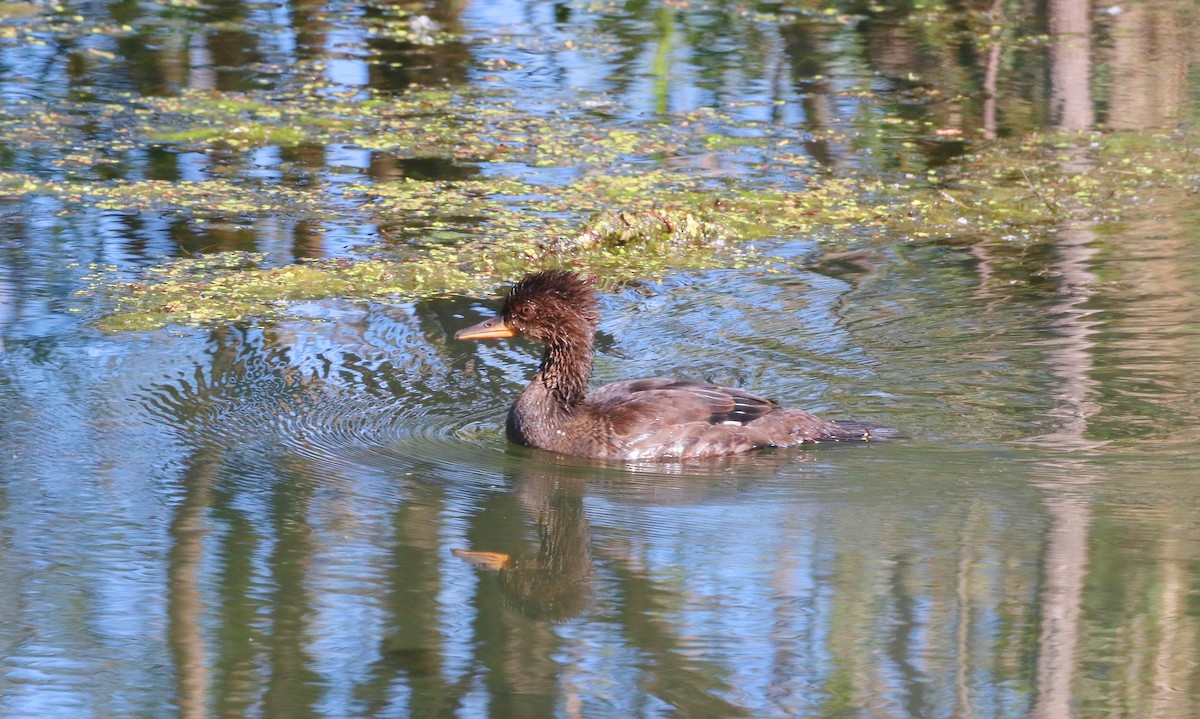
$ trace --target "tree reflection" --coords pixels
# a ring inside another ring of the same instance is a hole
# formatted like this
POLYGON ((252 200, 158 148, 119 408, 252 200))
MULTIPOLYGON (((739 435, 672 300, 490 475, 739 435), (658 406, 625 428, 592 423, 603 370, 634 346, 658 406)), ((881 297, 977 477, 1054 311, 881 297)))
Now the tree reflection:
POLYGON ((201 71, 194 78, 207 87, 211 77, 211 88, 224 91, 240 91, 258 88, 262 76, 258 74, 259 65, 265 59, 260 49, 260 34, 250 27, 238 27, 246 24, 250 14, 250 7, 241 0, 212 0, 205 4, 206 18, 216 29, 205 35, 201 62, 193 64, 193 69, 201 71))
MULTIPOLYGON (((255 701, 257 665, 263 650, 269 650, 268 677, 261 698, 267 716, 311 717, 319 691, 307 649, 310 609, 307 604, 308 560, 313 551, 306 518, 312 486, 303 471, 293 470, 295 458, 281 457, 275 472, 294 481, 273 481, 272 531, 256 524, 236 509, 242 498, 230 482, 236 482, 236 451, 198 436, 181 481, 183 494, 169 529, 173 542, 168 561, 168 598, 171 646, 175 660, 180 712, 184 717, 217 716, 242 716, 255 701), (253 598, 255 567, 251 560, 265 533, 273 550, 269 558, 271 595, 258 602, 253 598), (213 592, 210 540, 215 535, 219 537, 217 591, 213 592), (257 609, 270 607, 269 623, 262 627, 257 609), (214 637, 207 629, 214 611, 218 618, 214 637)), ((181 426, 204 426, 223 387, 237 385, 246 378, 247 364, 277 364, 284 358, 281 346, 259 355, 259 347, 233 332, 214 331, 211 367, 192 384, 182 385, 186 394, 176 394, 172 410, 181 426)))
MULTIPOLYGON (((430 481, 412 484, 413 496, 396 508, 391 521, 392 535, 383 603, 388 615, 379 659, 371 666, 369 676, 356 687, 355 696, 365 704, 372 716, 383 715, 393 699, 391 689, 399 681, 412 691, 407 707, 411 716, 444 716, 453 714, 470 688, 470 681, 450 682, 446 676, 446 639, 441 622, 442 610, 438 598, 443 589, 442 572, 444 553, 441 537, 441 517, 447 502, 443 489, 430 481)), ((436 472, 434 466, 418 465, 412 473, 423 478, 436 472)))
POLYGON ((1094 110, 1091 97, 1091 3, 1086 0, 1050 0, 1048 11, 1051 38, 1050 87, 1050 118, 1054 125, 1065 130, 1078 130, 1091 128, 1094 122, 1094 110))
POLYGON ((1194 6, 1189 10, 1184 2, 1114 4, 1108 7, 1111 23, 1109 47, 1101 50, 1101 59, 1110 65, 1112 73, 1105 124, 1116 129, 1137 129, 1169 127, 1185 118, 1188 87, 1188 58, 1196 55, 1189 30, 1194 30, 1194 6))
POLYGON ((202 591, 203 581, 202 566, 204 555, 203 544, 209 530, 204 521, 212 496, 212 487, 219 462, 206 462, 202 456, 197 458, 188 477, 185 498, 176 511, 170 530, 174 543, 169 555, 168 584, 168 613, 170 624, 170 643, 175 664, 178 706, 183 719, 196 719, 207 716, 211 700, 212 669, 202 630, 206 605, 202 591))
MULTIPOLYGON (((325 324, 212 329, 196 366, 162 370, 161 355, 127 360, 149 378, 131 400, 113 383, 120 354, 148 344, 106 344, 85 327, 27 329, 78 286, 63 265, 223 250, 266 249, 283 258, 326 255, 320 223, 273 215, 195 222, 180 216, 87 213, 50 225, 58 205, 10 202, 3 217, 4 433, 10 456, 37 457, 56 481, 78 472, 78 456, 107 458, 89 442, 125 443, 123 422, 152 426, 174 442, 165 488, 145 483, 146 505, 170 504, 157 587, 165 576, 167 692, 181 716, 311 716, 336 700, 348 715, 598 715, 615 706, 684 716, 833 715, 912 716, 1190 716, 1200 689, 1195 608, 1197 528, 1185 500, 1191 488, 1157 488, 1148 468, 1104 448, 1117 437, 1182 445, 1196 440, 1195 275, 1188 220, 1150 213, 1111 232, 1066 208, 1043 242, 1026 247, 920 246, 823 256, 816 271, 847 280, 826 322, 861 347, 888 330, 930 366, 923 386, 877 391, 939 416, 953 447, 903 446, 885 463, 767 458, 736 467, 724 479, 656 476, 639 495, 636 472, 557 464, 554 459, 494 453, 453 462, 440 454, 477 449, 463 417, 487 426, 537 356, 526 348, 455 350, 444 339, 473 307, 462 297, 397 308, 321 305, 325 324), (66 420, 44 401, 47 386, 88 410, 78 447, 47 453, 39 433, 66 420), (972 384, 955 385, 944 376, 947 361, 976 361, 972 384), (1016 409, 1003 394, 1020 383, 1043 404, 1016 409), (864 321, 846 319, 864 299, 893 306, 864 321), (1038 422, 1044 430, 1016 451, 1001 440, 1038 422), (1001 409, 952 419, 956 404, 991 401, 1001 409), (715 537, 707 527, 740 510, 744 525, 715 537), (688 493, 694 512, 669 512, 671 492, 688 493), (588 672, 614 677, 612 687, 587 686, 588 672), (756 492, 782 466, 787 481, 756 492), (429 411, 434 429, 405 423, 429 411), (759 592, 738 605, 728 598, 748 588, 759 592), (1005 424, 964 426, 1006 413, 1005 424), (450 550, 485 567, 476 575, 450 550)), ((610 12, 555 5, 555 23, 580 23, 612 44, 595 71, 618 105, 660 113, 744 103, 768 123, 797 123, 809 154, 826 168, 925 169, 965 146, 919 133, 889 133, 880 118, 917 118, 947 132, 1017 134, 1045 115, 1063 132, 1171 126, 1188 116, 1191 6, 1170 2, 1094 8, 1077 0, 1052 0, 1042 13, 1028 4, 938 4, 938 23, 913 25, 917 7, 857 8, 867 19, 839 25, 797 12, 771 26, 746 20, 730 2, 701 13, 674 3, 633 3, 610 12), (1001 10, 1014 39, 1048 26, 1051 46, 979 45, 979 12, 1001 10), (859 102, 864 77, 879 94, 859 102)), ((107 64, 68 45, 31 84, 63 83, 82 99, 118 86, 149 96, 187 88, 241 92, 293 63, 328 60, 333 20, 371 53, 368 86, 386 93, 416 82, 470 82, 479 45, 469 39, 434 47, 371 34, 350 5, 335 19, 319 4, 292 2, 287 24, 258 24, 259 6, 228 1, 203 8, 205 30, 192 35, 152 21, 148 7, 124 2, 79 10, 134 25, 107 64)), ((66 562, 40 544, 79 508, 50 480, 35 485, 13 470, 0 481, 6 580, 5 681, 62 664, 100 666, 114 644, 98 596, 127 612, 120 574, 89 573, 96 528, 81 528, 66 562)), ((130 155, 116 176, 170 180, 261 175, 290 186, 334 188, 327 145, 309 142, 248 153, 220 146, 199 153, 159 147, 130 155)), ((463 180, 513 170, 500 164, 374 153, 364 160, 364 182, 463 180)), ((742 348, 791 367, 811 358, 774 336, 742 348)), ((427 12, 450 31, 471 27, 464 4, 436 2, 427 12)), ((1064 148, 1066 173, 1091 173, 1088 138, 1064 148)), ((59 151, 4 151, 5 169, 39 164, 59 151)), ((699 279, 691 297, 735 304, 737 285, 707 290, 699 279)), ((426 238, 428 228, 396 217, 396 236, 426 238)), ((571 58, 560 46, 543 61, 569 76, 571 58)), ((378 21, 399 11, 371 5, 361 14, 378 21)), ((107 679, 70 697, 113 693, 107 679)), ((848 361, 832 378, 873 371, 848 361)), ((832 291, 794 288, 789 302, 832 291)), ((20 688, 43 697, 41 679, 20 688)), ((81 137, 109 131, 87 123, 81 137)))
MULTIPOLYGON (((1040 599, 1042 619, 1038 642, 1037 695, 1032 716, 1045 719, 1069 716, 1074 701, 1081 657, 1082 604, 1089 560, 1087 545, 1091 522, 1091 501, 1085 486, 1094 481, 1086 461, 1068 462, 1063 481, 1044 484, 1046 509, 1050 518, 1040 599)), ((1095 400, 1097 383, 1093 379, 1095 344, 1091 338, 1098 330, 1086 306, 1088 289, 1097 281, 1091 266, 1096 236, 1086 219, 1070 216, 1056 235, 1060 259, 1055 265, 1062 282, 1061 301, 1055 304, 1053 330, 1059 337, 1046 353, 1049 366, 1061 384, 1055 395, 1061 405, 1052 412, 1059 426, 1054 432, 1038 439, 1071 451, 1096 448, 1105 444, 1087 439, 1089 418, 1101 411, 1095 400)), ((1049 10, 1052 41, 1050 77, 1051 119, 1062 130, 1084 130, 1092 127, 1094 116, 1091 94, 1090 3, 1077 0, 1051 0, 1049 10)), ((1085 147, 1071 148, 1072 159, 1062 165, 1065 173, 1087 173, 1090 163, 1085 147)))

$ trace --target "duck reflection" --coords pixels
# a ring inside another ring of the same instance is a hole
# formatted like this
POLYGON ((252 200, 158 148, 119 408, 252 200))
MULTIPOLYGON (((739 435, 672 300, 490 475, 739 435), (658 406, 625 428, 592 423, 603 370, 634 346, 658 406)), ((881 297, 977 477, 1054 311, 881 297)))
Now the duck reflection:
MULTIPOLYGON (((595 567, 592 528, 584 503, 589 489, 602 500, 621 504, 688 504, 713 501, 715 497, 740 492, 746 485, 771 477, 780 467, 813 459, 809 455, 783 452, 721 458, 703 463, 602 463, 512 446, 506 456, 504 476, 508 491, 498 493, 473 521, 470 548, 453 548, 450 553, 481 571, 493 575, 505 606, 530 620, 561 623, 585 612, 592 598, 595 567), (514 531, 513 514, 522 515, 528 531, 514 531)), ((607 565, 621 565, 629 558, 615 555, 614 548, 605 542, 602 562, 607 565)))
POLYGON ((584 507, 584 482, 583 478, 565 476, 551 471, 511 469, 507 478, 524 511, 533 521, 536 532, 536 544, 524 538, 510 545, 477 550, 455 549, 451 553, 481 570, 495 573, 505 605, 529 619, 559 622, 578 616, 589 604, 593 573, 591 551, 591 531, 584 507))

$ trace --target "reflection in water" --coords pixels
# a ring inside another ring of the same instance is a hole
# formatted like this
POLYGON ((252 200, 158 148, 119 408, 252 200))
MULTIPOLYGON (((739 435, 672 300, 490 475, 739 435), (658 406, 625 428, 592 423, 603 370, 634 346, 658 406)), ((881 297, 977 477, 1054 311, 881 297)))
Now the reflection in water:
MULTIPOLYGON (((1038 642, 1037 698, 1031 714, 1038 719, 1054 719, 1071 716, 1079 657, 1083 597, 1088 560, 1087 542, 1092 510, 1085 486, 1094 481, 1084 460, 1051 467, 1051 477, 1058 471, 1071 479, 1043 484, 1047 495, 1044 502, 1050 521, 1045 547, 1046 558, 1041 596, 1042 624, 1038 642)), ((1089 418, 1101 410, 1095 401, 1097 383, 1092 378, 1096 345, 1089 337, 1097 332, 1085 307, 1088 290, 1097 280, 1090 268, 1097 238, 1087 222, 1071 216, 1057 234, 1055 243, 1061 259, 1053 265, 1060 279, 1062 300, 1055 305, 1053 328, 1058 337, 1046 350, 1051 371, 1062 384, 1054 396, 1061 404, 1050 413, 1060 423, 1054 432, 1037 439, 1069 451, 1099 448, 1107 442, 1087 439, 1089 418)), ((1091 65, 1089 42, 1091 4, 1074 0, 1054 0, 1051 4, 1051 32, 1055 42, 1051 52, 1052 120, 1064 130, 1090 129, 1093 119, 1090 93, 1091 65)), ((1063 164, 1064 173, 1086 173, 1090 166, 1085 149, 1076 147, 1071 160, 1063 164)))
MULTIPOLYGON (((1199 626, 1183 607, 1195 573, 1182 559, 1200 542, 1186 516, 1167 512, 1177 487, 1159 497, 1127 494, 1122 456, 1105 445, 1081 461, 1043 443, 1019 450, 991 444, 969 449, 958 439, 770 454, 696 468, 602 466, 517 448, 503 453, 502 414, 539 352, 530 346, 463 347, 446 343, 446 328, 461 326, 468 302, 433 302, 410 308, 344 307, 328 323, 217 331, 193 338, 195 365, 163 370, 162 361, 181 350, 148 343, 92 399, 104 420, 81 445, 130 486, 81 502, 52 490, 71 469, 15 461, 5 474, 38 479, 0 483, 0 531, 10 556, 0 568, 0 600, 13 610, 1 636, 10 670, 32 661, 28 635, 67 653, 59 620, 17 600, 64 575, 41 572, 20 557, 48 557, 62 565, 98 564, 76 538, 101 536, 130 520, 118 496, 166 497, 170 512, 138 522, 161 532, 144 540, 164 553, 146 577, 167 603, 160 664, 173 667, 118 711, 174 703, 185 716, 224 716, 399 715, 543 716, 564 714, 574 704, 582 715, 644 715, 659 711, 697 717, 827 715, 864 710, 879 715, 1061 716, 1064 707, 1121 700, 1187 715, 1161 686, 1200 687, 1185 661, 1199 626), (1163 668, 1132 684, 1098 677, 1088 663, 1126 661, 1111 649, 1114 635, 1163 668), (150 440, 179 451, 148 491, 136 459, 150 440), (75 508, 74 531, 53 533, 14 518, 46 517, 75 508), (493 552, 499 568, 480 571, 454 552, 493 552), (1136 629, 1162 610, 1175 635, 1136 629), (1154 558, 1154 571, 1129 572, 1129 558, 1154 558)), ((768 342, 729 353, 758 368, 780 354, 809 358, 813 373, 835 373, 845 337, 821 347, 754 310, 798 291, 807 311, 837 312, 852 329, 857 311, 880 300, 878 278, 901 267, 875 257, 868 271, 840 273, 845 305, 830 301, 818 276, 808 286, 744 283, 744 308, 727 300, 728 276, 676 288, 680 317, 641 312, 638 324, 668 354, 687 354, 689 339, 673 326, 726 301, 724 322, 738 315, 768 342)), ((6 407, 42 406, 57 352, 15 363, 24 346, 12 346, 0 382, 6 407)), ((9 448, 20 457, 60 436, 59 420, 26 409, 3 418, 9 448)), ((1067 304, 1035 348, 1058 387, 1073 381, 1056 363, 1076 358, 1067 304)), ((94 570, 87 594, 62 586, 64 596, 127 608, 121 574, 94 570)), ((92 654, 110 665, 93 690, 107 694, 134 661, 119 644, 92 654)), ((1018 396, 1025 417, 1041 409, 1020 379, 994 372, 989 387, 1018 396)), ((646 340, 625 332, 601 354, 604 371, 646 340)), ((852 404, 876 379, 844 374, 837 405, 852 404)), ((630 294, 607 314, 620 323, 645 296, 630 294)), ((995 303, 964 282, 955 295, 964 303, 995 303)), ((933 274, 969 279, 967 264, 943 266, 933 274)), ((110 544, 107 550, 118 562, 143 545, 110 544)), ((973 393, 953 384, 955 367, 946 365, 944 392, 973 393)), ((962 419, 945 412, 940 431, 948 436, 962 419)), ((7 675, 31 693, 41 685, 7 675)))
MULTIPOLYGON (((366 706, 368 715, 375 716, 384 712, 393 700, 391 687, 400 684, 410 686, 409 715, 414 716, 443 716, 459 705, 469 683, 449 681, 447 675, 454 644, 442 631, 438 598, 444 589, 440 568, 443 561, 439 527, 448 499, 443 488, 428 482, 418 482, 412 485, 410 500, 397 506, 388 521, 391 551, 384 577, 386 589, 381 599, 381 607, 386 614, 378 658, 355 689, 355 698, 366 706)), ((424 476, 433 467, 418 467, 415 476, 424 476)))
MULTIPOLYGON (((234 0, 223 0, 195 12, 127 3, 98 4, 79 9, 87 21, 109 31, 113 22, 129 24, 129 31, 96 34, 95 44, 58 54, 24 44, 3 50, 0 97, 37 98, 36 108, 52 114, 65 86, 84 97, 62 111, 82 125, 78 136, 64 136, 75 152, 44 140, 19 138, 0 157, 0 169, 31 171, 41 177, 258 181, 268 188, 305 188, 348 225, 314 226, 276 210, 261 216, 223 216, 200 228, 185 215, 96 228, 95 218, 57 223, 76 245, 101 248, 74 259, 141 265, 166 255, 238 249, 265 251, 278 261, 354 253, 392 237, 424 237, 442 222, 467 220, 400 213, 388 223, 362 216, 344 197, 348 180, 380 185, 399 178, 397 172, 372 169, 430 158, 376 156, 348 171, 336 148, 361 139, 342 127, 335 142, 305 137, 252 147, 216 142, 196 152, 186 140, 129 149, 119 108, 130 106, 128 93, 149 98, 190 93, 197 110, 274 124, 273 107, 293 97, 297 88, 320 84, 322 95, 375 99, 384 115, 388 97, 414 86, 516 94, 536 118, 555 121, 592 106, 622 129, 651 131, 652 123, 710 111, 701 134, 775 133, 823 167, 920 174, 971 151, 976 134, 1007 136, 1038 129, 1047 115, 1062 129, 1090 129, 1098 117, 1110 127, 1166 127, 1187 117, 1189 36, 1196 8, 1177 0, 1110 6, 1099 14, 1079 0, 1050 3, 1043 11, 1002 14, 999 4, 939 7, 926 13, 905 5, 862 8, 840 20, 781 7, 760 18, 743 6, 673 7, 669 2, 590 7, 575 13, 560 5, 435 2, 416 10, 383 3, 340 3, 327 7, 299 1, 274 9, 234 0), (1023 42, 1049 27, 1053 41, 1048 48, 1023 42), (419 17, 443 29, 433 36, 412 30, 419 17), (230 108, 202 106, 208 91, 230 101, 230 108), (755 125, 725 131, 720 115, 755 125)), ((684 166, 778 186, 768 158, 707 150, 698 156, 633 157, 622 160, 644 172, 684 166)), ((499 163, 478 167, 481 177, 537 174, 540 169, 499 163)), ((171 131, 204 131, 185 115, 171 131)), ((415 170, 403 176, 424 182, 447 177, 415 170)), ((511 134, 497 125, 484 134, 511 134)), ((538 206, 534 216, 558 214, 538 206)))
MULTIPOLYGON (((409 15, 406 22, 408 32, 395 33, 406 39, 398 40, 391 32, 375 32, 366 42, 375 60, 367 64, 369 87, 383 89, 403 89, 413 85, 434 86, 446 83, 458 85, 466 80, 471 59, 469 45, 457 38, 465 31, 460 18, 466 4, 458 0, 438 0, 424 5, 421 11, 429 14, 409 15), (437 41, 437 32, 448 33, 456 38, 449 41, 437 41)), ((367 4, 365 17, 382 22, 396 22, 398 18, 392 5, 367 4)))
POLYGON ((1105 122, 1113 128, 1130 129, 1172 127, 1186 116, 1188 57, 1194 57, 1195 20, 1184 4, 1131 3, 1109 6, 1112 19, 1110 65, 1112 69, 1109 109, 1105 122))
POLYGON ((1092 128, 1094 120, 1094 111, 1091 99, 1091 3, 1086 0, 1050 0, 1048 12, 1052 43, 1050 55, 1050 117, 1053 124, 1064 130, 1080 130, 1092 128))
POLYGON ((213 89, 225 91, 241 91, 255 89, 261 76, 257 71, 264 58, 259 50, 260 34, 250 29, 242 29, 251 11, 249 5, 241 0, 216 0, 206 4, 206 21, 218 29, 205 37, 205 53, 200 56, 209 60, 207 69, 202 62, 196 69, 200 77, 210 76, 212 81, 200 80, 202 89, 213 89))
POLYGON ((534 524, 537 540, 534 551, 513 548, 513 552, 454 550, 454 554, 477 567, 497 572, 500 589, 508 606, 529 619, 559 622, 578 616, 587 605, 592 575, 589 526, 583 504, 584 480, 579 477, 561 477, 556 474, 525 469, 509 477, 512 492, 534 524))
POLYGON ((202 565, 204 554, 204 541, 209 532, 204 522, 204 515, 212 502, 212 486, 219 461, 205 461, 201 454, 189 477, 186 498, 176 511, 171 530, 173 545, 169 558, 168 585, 168 600, 170 623, 170 640, 177 677, 177 702, 182 718, 191 719, 207 716, 211 699, 211 661, 206 650, 202 631, 205 608, 203 593, 202 565))
POLYGON ((1048 361, 1055 376, 1061 380, 1061 386, 1054 394, 1060 405, 1051 412, 1058 424, 1058 429, 1035 440, 1068 449, 1093 449, 1104 445, 1109 440, 1092 440, 1087 437, 1088 419, 1101 410, 1096 402, 1097 384, 1091 377, 1094 367, 1093 354, 1096 344, 1089 338, 1099 331, 1089 317, 1097 311, 1086 307, 1091 288, 1097 280, 1089 268, 1089 261, 1096 251, 1092 244, 1097 237, 1085 226, 1078 222, 1076 227, 1063 229, 1059 234, 1061 259, 1053 266, 1061 278, 1063 299, 1053 306, 1055 339, 1047 343, 1048 361))
MULTIPOLYGON (((400 6, 299 2, 277 7, 231 1, 188 10, 176 4, 93 4, 70 9, 96 24, 125 23, 132 29, 46 47, 3 36, 0 97, 10 115, 54 98, 54 118, 113 151, 91 164, 33 137, 0 147, 0 169, 48 177, 253 182, 314 192, 332 211, 316 220, 269 212, 195 222, 185 215, 65 209, 42 197, 0 202, 0 716, 206 716, 616 716, 1191 717, 1200 698, 1195 442, 1200 437, 1197 207, 1148 192, 1104 224, 1064 207, 1053 227, 1027 244, 878 244, 838 255, 803 237, 782 238, 775 275, 748 269, 683 274, 606 294, 600 379, 679 374, 760 389, 785 401, 844 416, 880 416, 913 436, 891 445, 782 452, 703 465, 601 465, 505 447, 502 415, 540 355, 527 344, 466 348, 447 338, 483 310, 462 297, 404 305, 313 303, 295 309, 308 318, 211 329, 100 336, 78 319, 92 309, 74 294, 92 262, 135 267, 172 255, 252 248, 279 260, 343 254, 386 235, 388 250, 428 236, 446 218, 405 215, 371 227, 344 199, 345 183, 463 181, 515 173, 558 183, 567 170, 368 150, 349 142, 122 149, 120 127, 99 110, 193 90, 231 91, 236 99, 318 80, 350 98, 451 81, 505 97, 586 99, 615 125, 644 129, 667 113, 726 113, 792 140, 826 170, 920 173, 964 149, 979 126, 1003 135, 1039 129, 1045 115, 1060 129, 1171 127, 1195 113, 1188 75, 1195 4, 1171 1, 1102 6, 1055 0, 1038 12, 1005 12, 1001 29, 978 25, 984 3, 952 8, 927 23, 926 6, 869 8, 843 22, 788 8, 688 7, 678 2, 603 6, 435 2, 420 9, 451 35, 426 46, 400 6), (1023 43, 1046 26, 1051 48, 1023 43)), ((763 161, 706 151, 702 156, 623 158, 641 169, 701 167, 731 184, 777 181, 763 161)), ((1069 145, 1066 173, 1089 174, 1089 147, 1069 145)), ((696 119, 696 133, 736 141, 696 119)))
POLYGON ((1050 520, 1044 548, 1046 557, 1043 582, 1040 598, 1041 622, 1037 656, 1037 698, 1031 715, 1040 719, 1055 719, 1072 716, 1071 707, 1076 696, 1074 692, 1081 653, 1082 609, 1088 555, 1087 548, 1091 509, 1085 491, 1072 486, 1086 484, 1094 479, 1088 476, 1086 464, 1081 462, 1054 468, 1074 476, 1074 480, 1046 487, 1048 495, 1045 504, 1050 520))

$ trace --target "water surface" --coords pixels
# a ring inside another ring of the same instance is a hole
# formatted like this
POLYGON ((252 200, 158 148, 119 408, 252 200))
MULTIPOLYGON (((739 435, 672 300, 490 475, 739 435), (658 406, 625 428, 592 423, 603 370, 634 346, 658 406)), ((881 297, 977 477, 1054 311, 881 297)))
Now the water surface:
MULTIPOLYGON (((265 251, 277 261, 379 250, 378 229, 352 216, 319 232, 283 212, 231 223, 195 223, 184 217, 69 208, 34 196, 0 202, 0 716, 821 717, 1191 717, 1200 698, 1200 534, 1197 530, 1200 422, 1200 209, 1195 194, 1148 195, 1102 219, 1065 216, 1042 235, 1004 245, 869 236, 831 251, 814 236, 780 236, 760 243, 769 260, 749 268, 683 272, 603 291, 597 382, 666 374, 741 386, 832 418, 855 418, 902 428, 909 440, 785 451, 701 464, 602 465, 508 446, 501 435, 505 410, 537 365, 540 349, 528 343, 457 343, 452 333, 494 311, 494 304, 458 297, 381 304, 335 300, 294 305, 285 319, 141 333, 98 333, 82 277, 91 261, 131 268, 216 248, 265 251)), ((401 89, 411 83, 487 83, 524 93, 577 93, 583 108, 626 124, 705 107, 732 107, 772 131, 804 134, 813 160, 832 172, 895 172, 952 161, 961 139, 923 145, 918 137, 850 132, 873 118, 985 112, 972 100, 950 109, 904 78, 920 72, 932 87, 978 89, 980 59, 929 39, 936 30, 886 13, 846 26, 819 23, 793 8, 762 5, 770 22, 723 5, 686 11, 670 4, 603 8, 533 2, 426 8, 453 37, 439 45, 386 39, 374 4, 289 5, 222 3, 177 11, 115 3, 78 9, 94 23, 130 23, 133 34, 72 40, 66 57, 28 39, 6 40, 0 91, 6 102, 169 95, 190 87, 243 92, 292 83, 313 63, 343 88, 401 89)), ((1151 132, 1195 118, 1195 51, 1163 58, 1136 42, 1154 36, 1175 50, 1195 8, 1150 2, 1090 15, 1094 72, 1085 121, 1151 132), (1134 77, 1129 56, 1159 62, 1158 82, 1134 77)), ((345 176, 439 178, 491 173, 557 178, 570 170, 378 156, 341 146, 206 155, 140 147, 122 158, 124 172, 177 179, 223 176, 314 186, 335 200, 345 176)), ((1045 78, 1046 54, 1013 46, 997 132, 1011 134, 1074 122, 1050 101, 1081 102, 1045 78)), ((631 158, 754 183, 784 182, 750 157, 715 165, 696 158, 631 158)), ((60 174, 66 150, 12 139, 3 166, 60 174)))

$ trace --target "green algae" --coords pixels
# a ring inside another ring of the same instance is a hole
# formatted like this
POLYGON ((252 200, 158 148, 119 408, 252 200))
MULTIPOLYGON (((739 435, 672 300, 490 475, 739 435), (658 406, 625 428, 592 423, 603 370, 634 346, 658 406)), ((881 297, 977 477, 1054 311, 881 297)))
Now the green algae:
POLYGON ((571 240, 504 242, 480 239, 454 246, 427 246, 403 260, 367 260, 327 259, 274 267, 266 265, 263 255, 247 253, 221 253, 166 262, 145 270, 136 281, 113 281, 114 270, 101 270, 90 277, 95 292, 107 296, 114 310, 96 322, 97 328, 113 331, 157 329, 168 324, 200 325, 279 315, 294 301, 340 298, 363 300, 411 299, 450 293, 483 295, 501 281, 510 281, 536 268, 569 266, 577 269, 599 271, 616 280, 650 276, 681 267, 713 267, 737 265, 736 258, 714 254, 711 234, 719 229, 699 218, 685 213, 612 213, 602 214, 571 240))
MULTIPOLYGON (((119 213, 158 212, 191 222, 228 221, 245 224, 268 216, 378 228, 359 260, 331 260, 276 267, 238 257, 176 259, 146 271, 133 283, 120 271, 99 271, 89 289, 113 309, 99 324, 109 330, 157 327, 167 323, 204 324, 279 314, 290 302, 337 297, 360 299, 409 298, 444 293, 483 293, 538 266, 570 266, 627 278, 764 261, 759 252, 773 241, 801 236, 828 243, 922 241, 989 243, 1035 242, 1067 218, 1113 219, 1150 188, 1195 188, 1194 134, 1036 136, 991 145, 957 162, 930 171, 924 151, 944 141, 934 121, 865 111, 858 125, 806 133, 791 126, 743 119, 737 110, 763 102, 663 114, 646 121, 613 123, 601 97, 518 99, 505 90, 447 86, 392 93, 349 91, 326 83, 321 60, 293 68, 294 81, 271 91, 225 92, 191 90, 172 96, 115 96, 111 102, 19 100, 0 121, 0 138, 6 147, 44 160, 39 171, 0 171, 0 193, 9 198, 50 197, 61 215, 94 208, 119 213), (335 144, 395 161, 437 159, 470 179, 415 179, 396 169, 323 183, 324 162, 303 158, 335 144), (151 180, 128 169, 130 155, 148 146, 171 154, 200 153, 211 163, 205 180, 151 180), (861 164, 834 168, 819 165, 805 146, 813 141, 854 148, 861 164), (276 180, 252 176, 256 152, 263 148, 295 151, 276 180)), ((382 27, 403 36, 407 10, 387 10, 382 27)), ((876 102, 868 86, 839 90, 840 96, 876 102)), ((496 61, 488 69, 501 75, 520 66, 496 61)), ((845 25, 847 17, 815 13, 833 25, 845 25)), ((128 29, 87 27, 86 32, 125 34, 128 29)))
MULTIPOLYGON (((223 180, 188 181, 143 180, 139 181, 117 180, 91 183, 49 179, 25 173, 0 172, 0 195, 15 197, 34 195, 53 198, 63 203, 65 213, 76 207, 85 206, 128 213, 154 210, 182 214, 199 219, 252 215, 286 211, 309 216, 329 216, 328 199, 306 190, 244 181, 238 182, 223 180)), ((92 157, 89 164, 103 164, 92 157)))
MULTIPOLYGON (((696 189, 688 178, 662 172, 586 180, 560 189, 553 199, 543 196, 534 204, 591 197, 590 209, 614 200, 622 209, 601 209, 573 233, 567 220, 543 220, 536 232, 514 212, 490 218, 480 231, 465 233, 452 242, 410 243, 396 251, 396 259, 353 260, 332 259, 275 267, 265 266, 262 256, 227 254, 173 261, 148 269, 137 282, 115 282, 103 272, 94 278, 98 292, 109 292, 115 310, 97 324, 106 330, 147 329, 170 323, 207 324, 278 315, 293 301, 333 298, 377 300, 408 299, 451 293, 481 295, 538 267, 566 267, 602 273, 616 281, 653 276, 682 269, 739 266, 765 261, 746 240, 784 236, 789 232, 828 233, 846 240, 874 232, 901 239, 932 241, 968 237, 973 244, 1027 242, 1068 217, 1113 220, 1135 195, 1159 188, 1195 193, 1199 152, 1179 152, 1180 137, 1165 134, 1136 140, 1123 136, 1042 137, 1015 147, 997 148, 974 155, 950 177, 905 186, 858 178, 814 178, 805 192, 746 191, 717 198, 696 189), (1086 156, 1086 171, 1069 171, 1081 153, 1086 156)), ((433 211, 450 202, 456 211, 494 212, 501 192, 511 197, 534 189, 511 180, 497 182, 401 183, 371 189, 387 199, 383 211, 433 211)))
POLYGON ((163 143, 171 143, 184 145, 219 141, 231 146, 261 146, 265 145, 292 146, 311 140, 311 135, 298 128, 288 127, 276 127, 260 124, 245 124, 230 128, 198 128, 184 131, 152 133, 148 136, 151 140, 163 143))
POLYGON ((1015 237, 1034 235, 1068 221, 1115 221, 1136 208, 1145 194, 1162 190, 1178 194, 1196 193, 1200 158, 1197 135, 1184 132, 1140 133, 1127 132, 1106 134, 1034 135, 967 156, 961 164, 931 179, 931 193, 914 194, 908 202, 920 224, 910 231, 916 239, 970 236, 979 243, 1011 240, 1015 237))
POLYGON ((370 298, 420 294, 425 285, 433 283, 440 287, 452 284, 458 279, 452 268, 374 261, 356 262, 337 260, 273 267, 263 265, 263 256, 243 253, 220 253, 206 258, 177 260, 161 264, 148 271, 138 281, 107 286, 114 293, 116 311, 96 322, 99 328, 107 330, 153 329, 170 323, 195 325, 230 321, 249 316, 269 316, 277 313, 291 302, 347 296, 370 298))

